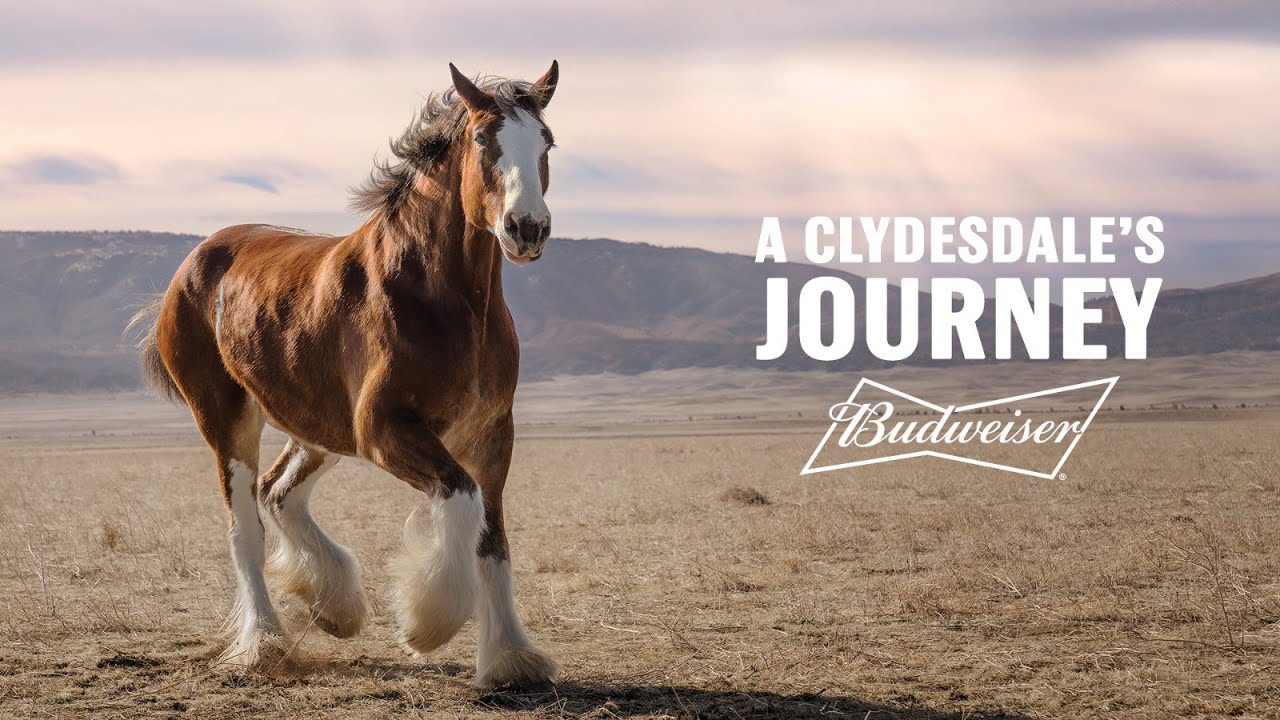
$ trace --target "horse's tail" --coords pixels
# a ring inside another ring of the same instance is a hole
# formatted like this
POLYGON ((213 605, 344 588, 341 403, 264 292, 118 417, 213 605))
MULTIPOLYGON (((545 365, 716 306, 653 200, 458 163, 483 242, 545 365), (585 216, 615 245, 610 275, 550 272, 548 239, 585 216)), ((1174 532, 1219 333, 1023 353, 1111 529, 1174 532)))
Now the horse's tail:
POLYGON ((186 406, 186 401, 164 364, 160 355, 156 335, 156 325, 164 294, 158 294, 133 316, 126 328, 126 333, 141 331, 137 344, 143 378, 147 385, 171 402, 186 406))

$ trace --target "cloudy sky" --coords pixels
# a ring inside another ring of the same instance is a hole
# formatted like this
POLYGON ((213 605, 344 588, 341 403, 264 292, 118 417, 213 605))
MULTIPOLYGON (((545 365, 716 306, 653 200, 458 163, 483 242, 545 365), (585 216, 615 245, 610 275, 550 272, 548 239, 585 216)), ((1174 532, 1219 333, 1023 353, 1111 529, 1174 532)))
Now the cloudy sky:
POLYGON ((534 78, 558 57, 563 79, 548 116, 557 137, 550 196, 556 235, 605 237, 753 254, 762 215, 779 215, 799 225, 808 215, 1161 215, 1170 251, 1161 271, 1175 284, 1200 285, 1280 270, 1280 11, 1275 3, 980 0, 906 3, 648 2, 623 10, 610 3, 565 1, 474 3, 207 0, 200 3, 0 0, 0 229, 133 228, 207 233, 228 223, 263 221, 341 233, 362 221, 346 210, 349 187, 359 182, 427 93, 447 85, 449 60, 465 71, 534 78))

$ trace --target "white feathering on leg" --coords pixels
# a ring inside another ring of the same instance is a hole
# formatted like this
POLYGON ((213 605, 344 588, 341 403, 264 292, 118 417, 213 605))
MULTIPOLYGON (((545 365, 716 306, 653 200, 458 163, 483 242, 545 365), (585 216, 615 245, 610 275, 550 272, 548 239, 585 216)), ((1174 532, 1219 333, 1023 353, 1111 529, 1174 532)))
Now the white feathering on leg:
POLYGON ((337 462, 336 456, 330 456, 306 478, 296 479, 306 456, 299 452, 290 463, 285 473, 276 483, 277 488, 288 488, 283 499, 277 505, 273 516, 280 532, 276 548, 269 560, 269 568, 281 581, 283 589, 298 596, 308 603, 316 624, 328 634, 342 638, 354 636, 362 629, 368 615, 368 605, 361 581, 359 563, 351 551, 333 541, 315 521, 309 510, 309 496, 320 476, 337 462))
POLYGON ((479 580, 476 565, 476 550, 483 521, 483 504, 480 490, 457 492, 447 498, 432 501, 430 527, 424 528, 414 512, 406 522, 404 537, 405 553, 393 562, 392 571, 399 579, 394 599, 402 644, 412 652, 424 654, 441 646, 454 636, 472 614, 479 580))

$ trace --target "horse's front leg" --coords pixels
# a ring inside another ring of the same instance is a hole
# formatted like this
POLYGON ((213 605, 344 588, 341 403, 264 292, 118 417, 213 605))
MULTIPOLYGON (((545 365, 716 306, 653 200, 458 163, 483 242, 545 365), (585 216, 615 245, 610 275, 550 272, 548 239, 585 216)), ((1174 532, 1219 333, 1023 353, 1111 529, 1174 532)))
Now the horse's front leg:
POLYGON ((405 553, 393 566, 399 581, 393 597, 402 645, 412 653, 425 654, 448 642, 473 614, 479 583, 475 553, 483 525, 483 505, 480 488, 442 444, 428 422, 413 408, 398 404, 397 391, 361 404, 358 417, 358 454, 425 494, 430 503, 429 517, 411 515, 404 530, 405 553))
POLYGON ((477 550, 481 585, 477 605, 479 635, 478 640, 476 685, 484 689, 507 685, 534 685, 554 680, 559 675, 559 665, 551 655, 535 646, 527 636, 515 605, 508 541, 504 530, 502 495, 511 460, 514 432, 513 421, 509 414, 473 446, 470 453, 460 460, 480 485, 484 501, 485 523, 477 550))

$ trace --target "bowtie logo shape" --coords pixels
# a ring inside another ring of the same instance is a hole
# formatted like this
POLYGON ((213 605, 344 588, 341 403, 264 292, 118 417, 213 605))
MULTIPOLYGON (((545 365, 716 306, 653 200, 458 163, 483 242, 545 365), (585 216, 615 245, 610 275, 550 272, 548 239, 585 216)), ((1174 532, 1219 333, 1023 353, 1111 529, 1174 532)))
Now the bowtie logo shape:
POLYGON ((831 425, 800 473, 804 475, 920 457, 934 457, 1046 479, 1057 478, 1068 458, 1120 378, 1113 377, 960 406, 941 406, 863 377, 847 401, 830 407, 831 425), (1034 419, 1017 406, 1039 405, 1049 399, 1071 393, 1077 398, 1087 390, 1098 395, 1084 420, 1034 419), (980 453, 963 451, 997 445, 1021 446, 1045 448, 1025 467, 980 458, 980 453), (906 411, 918 411, 909 419, 905 419, 906 411), (883 399, 867 399, 872 393, 883 399))

